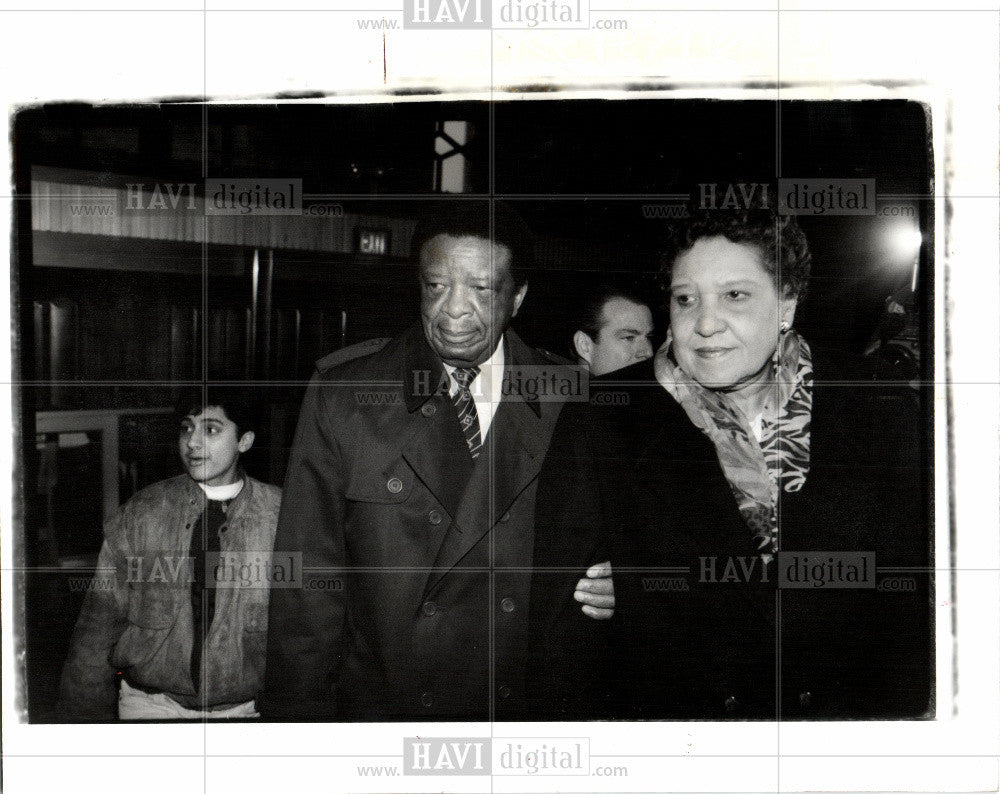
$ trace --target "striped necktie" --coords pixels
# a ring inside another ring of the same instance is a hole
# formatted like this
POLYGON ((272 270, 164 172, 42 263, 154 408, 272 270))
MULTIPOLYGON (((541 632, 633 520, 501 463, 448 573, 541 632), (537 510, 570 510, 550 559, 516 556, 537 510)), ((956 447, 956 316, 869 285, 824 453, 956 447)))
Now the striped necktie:
POLYGON ((452 374, 453 378, 458 386, 458 390, 451 397, 456 409, 461 427, 473 459, 479 455, 482 447, 482 440, 476 407, 470 391, 469 386, 479 373, 479 367, 470 368, 456 368, 452 374))

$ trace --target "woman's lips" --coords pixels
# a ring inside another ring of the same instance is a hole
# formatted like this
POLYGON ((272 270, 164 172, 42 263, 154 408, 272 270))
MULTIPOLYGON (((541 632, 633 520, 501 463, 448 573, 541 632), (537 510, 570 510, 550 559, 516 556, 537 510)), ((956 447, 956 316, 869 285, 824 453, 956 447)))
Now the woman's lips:
POLYGON ((695 352, 700 358, 711 359, 719 358, 734 350, 734 348, 728 347, 702 347, 700 348, 696 348, 695 352))

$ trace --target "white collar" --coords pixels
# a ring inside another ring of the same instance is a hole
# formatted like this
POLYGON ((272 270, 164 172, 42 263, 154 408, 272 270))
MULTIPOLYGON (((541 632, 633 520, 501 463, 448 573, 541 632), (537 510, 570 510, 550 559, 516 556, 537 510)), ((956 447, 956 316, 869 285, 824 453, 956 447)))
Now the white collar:
POLYGON ((199 482, 196 484, 205 492, 207 500, 218 501, 227 501, 233 499, 239 494, 243 487, 243 477, 233 483, 224 485, 209 485, 199 482))
MULTIPOLYGON (((470 387, 470 391, 474 397, 488 397, 493 401, 499 402, 499 398, 495 396, 502 381, 505 361, 503 337, 502 335, 495 349, 488 360, 477 366, 480 373, 472 383, 470 387)), ((457 388, 452 376, 457 367, 442 362, 451 382, 449 384, 449 391, 454 392, 457 388)))

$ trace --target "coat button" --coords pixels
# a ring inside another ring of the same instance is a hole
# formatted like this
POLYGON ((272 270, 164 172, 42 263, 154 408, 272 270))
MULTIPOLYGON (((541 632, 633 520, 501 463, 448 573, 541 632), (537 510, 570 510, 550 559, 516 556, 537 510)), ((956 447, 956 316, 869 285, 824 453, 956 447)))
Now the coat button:
POLYGON ((498 690, 500 697, 504 699, 509 698, 512 692, 511 687, 507 685, 501 685, 498 690))
POLYGON ((437 610, 436 605, 433 601, 428 601, 423 604, 422 610, 425 615, 430 616, 434 615, 437 610))
POLYGON ((443 520, 442 516, 440 512, 436 510, 431 510, 428 515, 429 522, 433 525, 439 525, 443 520))
POLYGON ((428 402, 423 405, 421 409, 422 415, 426 417, 432 417, 436 412, 436 405, 428 402))
POLYGON ((511 516, 510 515, 509 511, 503 514, 500 518, 501 523, 502 522, 509 522, 511 516))
POLYGON ((735 696, 728 696, 725 701, 725 710, 728 712, 733 712, 737 711, 740 705, 739 702, 735 696))
POLYGON ((807 691, 799 693, 799 705, 804 708, 810 707, 811 703, 811 692, 807 691))
POLYGON ((510 613, 514 611, 516 607, 514 600, 508 597, 503 599, 500 604, 502 610, 507 613, 510 613))
POLYGON ((387 484, 387 488, 390 493, 397 494, 401 492, 403 488, 403 484, 400 479, 395 477, 388 480, 387 484))
POLYGON ((433 704, 433 696, 429 693, 426 692, 421 695, 421 702, 424 707, 431 707, 433 704))

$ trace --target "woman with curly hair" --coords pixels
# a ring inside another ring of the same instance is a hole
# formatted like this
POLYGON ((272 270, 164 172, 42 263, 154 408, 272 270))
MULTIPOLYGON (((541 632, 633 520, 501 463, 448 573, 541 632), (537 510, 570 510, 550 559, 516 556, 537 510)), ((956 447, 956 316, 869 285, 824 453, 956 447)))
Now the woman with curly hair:
POLYGON ((771 719, 920 718, 933 715, 928 483, 933 481, 917 418, 906 414, 906 402, 887 399, 885 389, 817 356, 793 325, 808 283, 811 257, 805 236, 793 218, 756 208, 740 212, 708 212, 693 218, 674 233, 663 272, 670 313, 669 339, 653 359, 592 381, 590 403, 567 404, 555 432, 539 484, 532 600, 534 704, 538 718, 771 719), (613 619, 600 626, 580 620, 572 606, 573 585, 590 562, 611 559, 617 603, 613 619), (886 568, 909 568, 907 588, 889 590, 880 586, 886 568))

